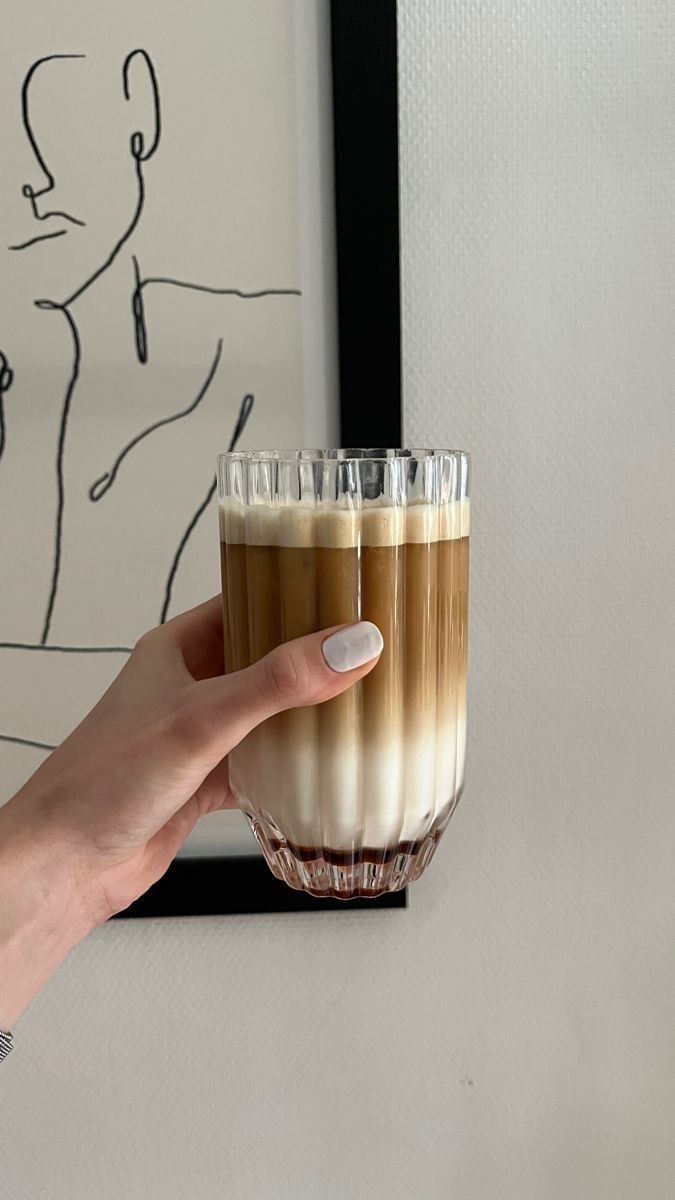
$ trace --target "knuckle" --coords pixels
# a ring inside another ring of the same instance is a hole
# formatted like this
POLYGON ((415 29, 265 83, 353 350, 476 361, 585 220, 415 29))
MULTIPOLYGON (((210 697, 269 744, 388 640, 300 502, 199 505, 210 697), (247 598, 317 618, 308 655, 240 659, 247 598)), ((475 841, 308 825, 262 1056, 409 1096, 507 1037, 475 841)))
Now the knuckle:
POLYGON ((134 653, 136 656, 145 655, 148 651, 152 651, 156 647, 159 635, 161 631, 160 628, 152 628, 141 635, 134 646, 134 653))
POLYGON ((295 655, 283 648, 274 651, 267 657, 264 663, 264 689, 267 695, 286 703, 293 700, 307 692, 311 681, 309 668, 305 660, 301 656, 295 655))

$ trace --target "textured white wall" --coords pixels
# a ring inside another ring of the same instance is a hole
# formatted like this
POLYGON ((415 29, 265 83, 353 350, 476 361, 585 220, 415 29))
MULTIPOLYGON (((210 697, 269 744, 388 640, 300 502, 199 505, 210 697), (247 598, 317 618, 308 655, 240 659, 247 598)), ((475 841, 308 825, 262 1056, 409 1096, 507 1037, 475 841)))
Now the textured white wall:
POLYGON ((675 1194, 674 884, 673 879, 675 694, 675 12, 671 0, 494 0, 402 0, 401 19, 405 372, 407 437, 416 444, 458 444, 474 451, 470 762, 467 793, 447 858, 448 886, 442 896, 448 935, 436 947, 448 1019, 444 1039, 472 1065, 470 1136, 455 1122, 461 1099, 454 1099, 437 1127, 437 1192, 466 1200, 665 1200, 675 1194))
POLYGON ((84 943, 20 1023, 15 1052, 0 1071, 0 1200, 223 1200, 405 1200, 672 1200, 675 1165, 670 1136, 675 1108, 673 819, 675 404, 675 21, 669 0, 491 0, 400 0, 405 350, 408 437, 413 441, 462 444, 475 454, 472 631, 472 723, 468 792, 431 872, 412 890, 409 912, 113 924, 84 943))

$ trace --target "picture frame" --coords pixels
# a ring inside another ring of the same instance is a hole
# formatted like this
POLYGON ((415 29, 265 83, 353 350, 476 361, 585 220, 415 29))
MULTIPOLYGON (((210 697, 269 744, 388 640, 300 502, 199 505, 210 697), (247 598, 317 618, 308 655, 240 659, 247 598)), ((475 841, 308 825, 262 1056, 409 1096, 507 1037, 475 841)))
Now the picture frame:
MULTIPOLYGON (((383 0, 376 6, 363 5, 357 0, 331 0, 331 37, 337 274, 340 427, 342 446, 401 445, 401 400, 397 57, 396 0, 383 0)), ((275 880, 260 854, 177 858, 162 879, 119 917, 132 918, 310 911, 316 912, 407 907, 406 890, 371 899, 318 899, 275 880)))

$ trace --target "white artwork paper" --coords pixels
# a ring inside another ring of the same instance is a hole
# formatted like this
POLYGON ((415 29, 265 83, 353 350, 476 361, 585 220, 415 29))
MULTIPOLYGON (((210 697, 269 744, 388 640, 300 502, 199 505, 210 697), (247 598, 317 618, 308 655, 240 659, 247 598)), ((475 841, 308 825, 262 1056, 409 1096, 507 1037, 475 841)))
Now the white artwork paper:
POLYGON ((3 114, 0 191, 0 800, 10 796, 95 701, 144 630, 219 590, 214 458, 240 433, 240 446, 300 445, 327 437, 334 415, 329 209, 321 123, 326 105, 325 38, 320 5, 297 6, 292 0, 224 0, 180 5, 30 1, 8 0, 0 52, 0 107, 3 114))

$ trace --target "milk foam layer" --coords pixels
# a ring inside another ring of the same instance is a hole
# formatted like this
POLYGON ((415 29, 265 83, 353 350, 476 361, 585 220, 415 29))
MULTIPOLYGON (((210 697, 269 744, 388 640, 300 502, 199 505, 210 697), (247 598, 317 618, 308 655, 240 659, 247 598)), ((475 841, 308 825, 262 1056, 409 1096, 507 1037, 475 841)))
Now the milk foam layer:
POLYGON ((296 547, 351 548, 357 546, 394 546, 406 543, 421 544, 469 536, 470 501, 453 501, 443 505, 435 505, 421 502, 398 507, 388 506, 376 501, 363 501, 355 509, 320 501, 314 506, 299 503, 274 506, 262 503, 245 505, 229 498, 220 504, 220 528, 221 540, 230 544, 242 544, 296 547))

